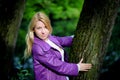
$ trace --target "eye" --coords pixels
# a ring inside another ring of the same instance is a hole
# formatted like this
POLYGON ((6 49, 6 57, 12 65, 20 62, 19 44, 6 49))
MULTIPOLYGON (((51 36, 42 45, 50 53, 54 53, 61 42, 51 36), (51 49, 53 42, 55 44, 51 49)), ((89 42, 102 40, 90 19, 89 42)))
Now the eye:
POLYGON ((47 29, 47 26, 44 27, 47 29))
POLYGON ((37 27, 37 29, 41 29, 43 27, 38 26, 40 27, 37 27))

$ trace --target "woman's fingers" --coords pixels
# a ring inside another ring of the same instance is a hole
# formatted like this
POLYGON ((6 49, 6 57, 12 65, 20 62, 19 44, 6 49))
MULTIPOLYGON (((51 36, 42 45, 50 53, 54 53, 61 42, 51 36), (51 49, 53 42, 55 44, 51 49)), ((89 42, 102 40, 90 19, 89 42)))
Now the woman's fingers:
POLYGON ((81 64, 83 60, 83 57, 80 61, 81 64))
POLYGON ((82 58, 79 63, 80 67, 80 71, 87 71, 92 68, 92 64, 88 63, 83 63, 83 58, 82 58))
POLYGON ((80 63, 81 72, 82 71, 89 71, 87 70, 91 69, 92 65, 88 63, 80 63))

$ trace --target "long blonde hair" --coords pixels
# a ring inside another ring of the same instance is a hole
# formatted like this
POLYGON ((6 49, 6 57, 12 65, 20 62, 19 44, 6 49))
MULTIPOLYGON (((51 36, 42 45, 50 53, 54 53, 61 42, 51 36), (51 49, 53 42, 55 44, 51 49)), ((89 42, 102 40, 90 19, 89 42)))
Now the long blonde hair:
POLYGON ((25 59, 31 56, 32 45, 34 40, 34 28, 36 24, 37 21, 42 21, 46 26, 46 27, 50 32, 51 33, 52 33, 52 29, 50 20, 45 13, 41 12, 38 12, 35 14, 34 15, 32 18, 28 27, 28 33, 26 35, 26 39, 25 37, 26 43, 26 48, 24 53, 24 57, 25 59))

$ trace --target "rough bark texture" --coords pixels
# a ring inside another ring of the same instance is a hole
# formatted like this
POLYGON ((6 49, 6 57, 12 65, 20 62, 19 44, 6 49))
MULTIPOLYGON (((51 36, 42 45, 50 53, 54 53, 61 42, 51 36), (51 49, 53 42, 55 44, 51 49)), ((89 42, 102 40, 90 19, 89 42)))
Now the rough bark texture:
POLYGON ((22 19, 24 7, 25 5, 25 1, 23 0, 0 0, 0 80, 11 80, 12 75, 14 74, 13 71, 14 73, 13 68, 13 55, 15 47, 15 46, 17 35, 21 21, 22 19))
POLYGON ((114 23, 120 2, 120 0, 85 0, 84 2, 83 9, 81 13, 80 18, 78 23, 77 28, 75 32, 75 36, 73 42, 73 44, 70 51, 71 52, 69 57, 72 63, 73 62, 79 62, 79 61, 83 56, 84 61, 82 62, 92 63, 93 67, 92 68, 89 72, 80 72, 79 76, 77 77, 72 77, 69 79, 74 80, 98 80, 100 71, 103 61, 103 59, 106 53, 107 48, 112 31, 114 24, 114 23))

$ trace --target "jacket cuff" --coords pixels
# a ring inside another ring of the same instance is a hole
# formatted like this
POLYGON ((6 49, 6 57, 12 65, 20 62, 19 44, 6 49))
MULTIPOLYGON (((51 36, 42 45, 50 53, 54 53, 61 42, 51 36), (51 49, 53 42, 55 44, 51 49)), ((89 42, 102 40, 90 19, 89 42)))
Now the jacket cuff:
POLYGON ((78 73, 80 70, 80 66, 81 65, 77 64, 78 68, 78 73))

